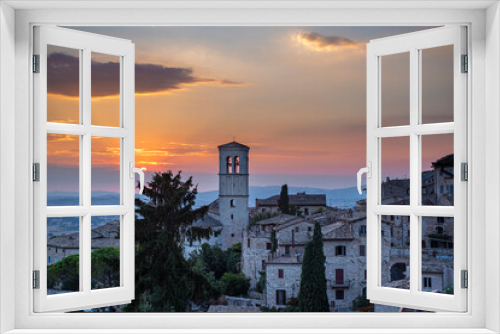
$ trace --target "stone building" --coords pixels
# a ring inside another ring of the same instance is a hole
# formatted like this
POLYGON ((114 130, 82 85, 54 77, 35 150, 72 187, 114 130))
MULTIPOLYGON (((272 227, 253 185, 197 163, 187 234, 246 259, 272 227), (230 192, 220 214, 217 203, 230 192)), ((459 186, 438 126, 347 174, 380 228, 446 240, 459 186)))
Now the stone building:
MULTIPOLYGON (((362 214, 347 218, 340 219, 333 223, 322 226, 322 230, 324 245, 324 251, 326 259, 325 268, 327 283, 327 294, 331 311, 349 311, 352 305, 352 301, 358 296, 366 293, 366 216, 362 214)), ((306 242, 312 240, 313 230, 313 221, 297 221, 273 228, 277 231, 278 251, 265 262, 266 272, 266 285, 265 302, 271 307, 284 307, 289 299, 297 297, 300 287, 303 254, 306 242), (296 238, 294 243, 292 243, 293 238, 296 238)), ((389 259, 391 253, 385 253, 382 261, 388 265, 384 267, 384 276, 388 279, 390 278, 389 259)), ((384 234, 390 236, 390 223, 384 220, 382 225, 384 234)), ((384 248, 389 249, 390 238, 384 238, 384 248)))
MULTIPOLYGON (((317 212, 322 209, 326 209, 327 205, 326 200, 326 194, 306 194, 305 192, 301 192, 293 195, 289 195, 289 205, 298 209, 304 216, 308 216, 312 214, 317 212)), ((279 203, 280 195, 275 195, 265 199, 256 199, 256 212, 268 212, 279 213, 279 203)))
MULTIPOLYGON (((67 256, 75 254, 79 254, 80 247, 79 232, 68 234, 64 234, 52 237, 47 240, 47 264, 51 265, 63 260, 67 256)), ((91 230, 91 251, 106 247, 120 247, 120 220, 115 220, 91 230)))

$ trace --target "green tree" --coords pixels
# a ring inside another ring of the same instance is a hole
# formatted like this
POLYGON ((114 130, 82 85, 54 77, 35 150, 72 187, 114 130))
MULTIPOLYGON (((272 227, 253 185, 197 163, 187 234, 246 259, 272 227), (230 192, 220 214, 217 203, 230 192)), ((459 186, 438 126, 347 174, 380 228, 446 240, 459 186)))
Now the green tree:
POLYGON ((164 173, 155 173, 150 181, 144 188, 144 195, 149 198, 149 202, 136 199, 138 217, 136 221, 136 298, 128 305, 126 310, 135 312, 139 311, 166 312, 172 311, 181 312, 186 311, 192 302, 199 303, 218 296, 218 291, 205 276, 199 272, 184 258, 182 245, 186 237, 191 242, 208 238, 214 232, 209 229, 195 228, 191 226, 195 221, 202 219, 208 210, 208 206, 194 209, 197 192, 191 177, 183 181, 180 172, 174 175, 171 171, 164 173))
POLYGON ((236 243, 227 250, 226 251, 226 272, 238 273, 240 271, 240 267, 242 252, 242 247, 241 243, 236 243))
POLYGON ((270 238, 271 244, 271 253, 275 253, 277 249, 277 241, 276 234, 274 230, 274 228, 271 232, 270 238))
POLYGON ((66 256, 63 260, 58 262, 47 267, 47 286, 50 288, 56 288, 58 284, 62 283, 61 290, 74 291, 79 291, 79 255, 77 254, 66 256))
POLYGON ((242 296, 246 295, 250 286, 250 279, 246 277, 241 272, 236 274, 228 272, 223 275, 221 279, 223 291, 224 294, 231 296, 242 296))
POLYGON ((368 299, 367 299, 365 294, 360 294, 362 295, 358 295, 353 301, 352 304, 352 308, 354 311, 365 312, 372 311, 373 309, 373 303, 372 305, 368 299))
POLYGON ((120 286, 120 249, 117 247, 105 247, 94 250, 91 254, 91 262, 92 284, 92 288, 106 288, 120 286))
POLYGON ((288 188, 287 184, 283 184, 285 185, 282 185, 281 190, 279 202, 279 208, 282 213, 287 214, 290 212, 290 206, 289 201, 288 188))
POLYGON ((256 289, 259 293, 263 293, 266 285, 266 271, 261 271, 259 272, 260 276, 259 279, 256 284, 256 289))
POLYGON ((313 239, 306 244, 302 267, 301 281, 298 299, 298 306, 301 312, 328 312, 329 308, 327 295, 327 291, 325 269, 325 260, 326 260, 323 249, 323 239, 320 224, 316 222, 314 230, 313 239))

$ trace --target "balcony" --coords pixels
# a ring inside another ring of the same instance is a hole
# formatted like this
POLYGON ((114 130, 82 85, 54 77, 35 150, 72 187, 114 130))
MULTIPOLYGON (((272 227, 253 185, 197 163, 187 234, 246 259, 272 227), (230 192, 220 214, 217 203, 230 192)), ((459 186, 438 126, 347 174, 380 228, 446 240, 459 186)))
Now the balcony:
POLYGON ((350 288, 350 286, 351 280, 343 280, 342 282, 334 280, 329 280, 329 284, 331 288, 337 289, 344 288, 342 289, 346 289, 350 288))

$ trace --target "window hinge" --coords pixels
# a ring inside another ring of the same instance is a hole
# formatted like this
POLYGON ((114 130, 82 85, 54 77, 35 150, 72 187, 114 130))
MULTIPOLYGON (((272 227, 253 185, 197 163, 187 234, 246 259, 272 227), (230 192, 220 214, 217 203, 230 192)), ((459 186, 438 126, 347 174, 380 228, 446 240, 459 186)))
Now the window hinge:
POLYGON ((463 54, 462 56, 461 54, 461 73, 468 73, 468 55, 463 54))
POLYGON ((40 289, 40 271, 38 270, 34 270, 33 273, 33 286, 32 284, 33 289, 40 289))
POLYGON ((33 175, 33 181, 35 182, 39 182, 40 180, 40 164, 38 163, 34 163, 33 166, 33 171, 32 169, 33 175))
POLYGON ((468 181, 468 164, 466 163, 461 163, 461 181, 468 181))
POLYGON ((36 54, 34 54, 33 57, 33 73, 40 73, 40 55, 36 54))
POLYGON ((467 289, 468 287, 468 271, 466 270, 462 270, 461 273, 461 288, 463 289, 467 289))

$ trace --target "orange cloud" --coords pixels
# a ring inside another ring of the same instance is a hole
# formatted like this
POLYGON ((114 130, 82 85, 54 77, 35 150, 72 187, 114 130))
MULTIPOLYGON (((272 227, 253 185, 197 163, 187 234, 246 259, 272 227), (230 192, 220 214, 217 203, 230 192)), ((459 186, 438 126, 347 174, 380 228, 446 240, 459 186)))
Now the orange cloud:
POLYGON ((355 41, 351 39, 334 36, 324 36, 320 34, 313 32, 302 32, 295 35, 296 42, 316 51, 327 52, 344 51, 355 51, 362 50, 362 47, 366 44, 355 41))

